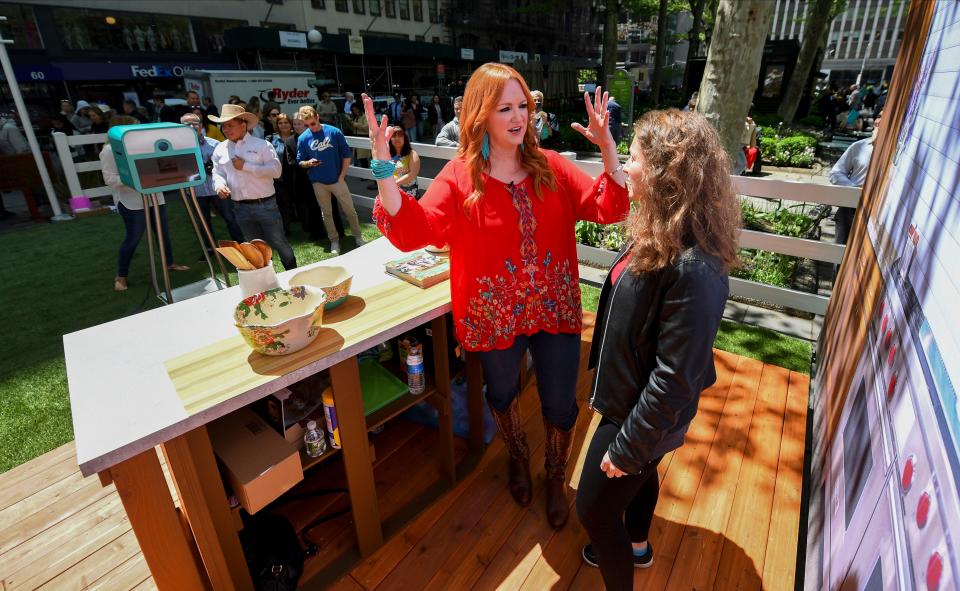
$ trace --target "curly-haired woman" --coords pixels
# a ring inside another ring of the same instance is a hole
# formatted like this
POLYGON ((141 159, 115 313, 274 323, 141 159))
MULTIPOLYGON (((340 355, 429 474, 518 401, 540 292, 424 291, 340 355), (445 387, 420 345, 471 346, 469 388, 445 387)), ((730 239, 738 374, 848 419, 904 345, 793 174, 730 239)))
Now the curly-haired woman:
POLYGON ((510 493, 521 507, 530 503, 532 494, 528 447, 518 403, 520 365, 529 347, 532 352, 546 431, 545 465, 547 519, 555 529, 564 526, 569 512, 565 491, 565 471, 578 411, 575 398, 582 317, 574 227, 577 219, 607 223, 623 221, 629 209, 625 180, 607 124, 606 94, 591 103, 585 96, 590 128, 574 124, 576 129, 602 150, 605 172, 595 181, 558 153, 541 149, 530 121, 535 103, 522 76, 509 66, 489 62, 476 70, 466 87, 460 119, 459 155, 444 167, 419 201, 400 191, 394 178, 388 143, 394 132, 385 117, 378 126, 370 99, 363 95, 375 160, 371 165, 381 190, 373 214, 380 230, 399 248, 410 251, 427 245, 450 245, 451 297, 456 336, 465 349, 478 354, 487 386, 487 398, 510 455, 508 471, 510 493))
POLYGON ((712 126, 698 113, 672 110, 649 112, 638 121, 626 170, 635 211, 628 224, 631 239, 616 261, 602 288, 590 362, 597 372, 589 404, 602 418, 586 453, 577 495, 577 513, 592 542, 581 551, 586 563, 599 567, 608 590, 632 589, 633 568, 650 566, 654 557, 648 535, 659 493, 657 466, 664 454, 682 445, 689 424, 697 412, 700 393, 716 381, 712 349, 728 293, 728 270, 736 265, 740 210, 729 178, 730 163, 712 126))

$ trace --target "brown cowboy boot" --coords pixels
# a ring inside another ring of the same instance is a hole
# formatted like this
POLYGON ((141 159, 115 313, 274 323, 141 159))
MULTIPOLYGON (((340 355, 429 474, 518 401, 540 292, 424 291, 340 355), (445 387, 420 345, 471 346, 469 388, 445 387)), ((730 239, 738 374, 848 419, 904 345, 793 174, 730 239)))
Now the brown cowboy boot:
POLYGON ((518 398, 515 398, 506 412, 501 413, 490 405, 493 417, 510 454, 510 458, 508 470, 509 484, 509 489, 514 499, 520 506, 525 507, 529 505, 532 499, 532 483, 529 465, 529 449, 525 433, 522 428, 520 411, 518 398))
POLYGON ((567 462, 571 452, 574 438, 575 427, 565 431, 554 425, 544 418, 544 423, 546 436, 545 449, 545 474, 546 484, 545 488, 548 523, 555 529, 561 529, 567 521, 569 514, 569 505, 566 496, 565 473, 567 462))

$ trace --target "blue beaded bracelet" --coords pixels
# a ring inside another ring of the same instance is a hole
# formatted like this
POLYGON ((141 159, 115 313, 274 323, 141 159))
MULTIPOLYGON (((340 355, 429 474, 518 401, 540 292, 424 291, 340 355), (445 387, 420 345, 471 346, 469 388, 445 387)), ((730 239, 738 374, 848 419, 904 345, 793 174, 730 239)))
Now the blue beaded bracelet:
POLYGON ((371 169, 375 180, 383 180, 392 177, 397 166, 391 161, 385 160, 373 159, 371 162, 371 169))

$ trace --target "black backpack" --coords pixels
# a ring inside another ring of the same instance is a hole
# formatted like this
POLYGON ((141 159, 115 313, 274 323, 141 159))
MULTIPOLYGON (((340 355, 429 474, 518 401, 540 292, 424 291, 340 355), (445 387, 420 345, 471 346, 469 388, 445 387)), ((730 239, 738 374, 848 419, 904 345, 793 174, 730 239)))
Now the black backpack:
POLYGON ((303 570, 304 560, 307 553, 302 549, 295 529, 287 519, 281 516, 267 512, 263 512, 245 519, 244 529, 239 535, 256 591, 293 591, 296 587, 303 570))
MULTIPOLYGON (((314 555, 318 547, 303 535, 308 547, 303 548, 296 530, 287 518, 264 509, 253 516, 243 513, 244 528, 240 533, 240 540, 256 591, 294 591, 303 572, 305 558, 314 555)), ((333 494, 346 493, 347 489, 324 489, 300 495, 290 495, 275 507, 296 500, 333 494)), ((318 524, 349 512, 348 507, 317 518, 305 527, 306 531, 318 524)))

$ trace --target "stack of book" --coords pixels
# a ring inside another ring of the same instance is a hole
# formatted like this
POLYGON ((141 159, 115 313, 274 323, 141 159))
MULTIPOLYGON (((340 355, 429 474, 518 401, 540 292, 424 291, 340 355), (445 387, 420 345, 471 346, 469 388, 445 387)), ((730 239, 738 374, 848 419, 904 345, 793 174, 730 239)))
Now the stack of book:
POLYGON ((386 272, 422 288, 428 288, 449 278, 450 272, 449 260, 447 257, 434 255, 421 250, 409 254, 399 259, 388 262, 385 266, 386 272))

